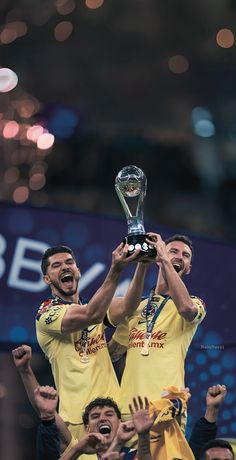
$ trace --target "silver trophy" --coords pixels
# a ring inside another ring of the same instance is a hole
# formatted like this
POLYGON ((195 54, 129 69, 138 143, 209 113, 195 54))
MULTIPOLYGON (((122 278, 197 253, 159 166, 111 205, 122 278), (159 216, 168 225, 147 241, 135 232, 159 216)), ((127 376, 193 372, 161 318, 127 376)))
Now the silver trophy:
POLYGON ((146 240, 146 236, 143 219, 143 214, 144 198, 146 194, 147 184, 147 180, 143 171, 139 168, 133 165, 131 165, 123 168, 117 175, 115 181, 115 188, 125 213, 128 226, 128 236, 123 240, 129 244, 129 254, 131 254, 137 249, 141 249, 141 253, 150 256, 156 256, 156 249, 151 245, 147 244, 146 240), (129 204, 133 212, 133 215, 125 199, 129 200, 129 204))

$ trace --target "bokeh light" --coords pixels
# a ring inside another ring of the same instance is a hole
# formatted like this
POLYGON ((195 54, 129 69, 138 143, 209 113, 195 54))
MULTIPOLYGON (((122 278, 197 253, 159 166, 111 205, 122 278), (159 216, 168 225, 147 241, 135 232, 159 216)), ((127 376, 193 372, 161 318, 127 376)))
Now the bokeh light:
POLYGON ((79 122, 79 117, 77 113, 73 109, 65 107, 56 107, 52 112, 48 118, 47 125, 50 132, 56 136, 63 139, 68 138, 72 136, 79 122))
POLYGON ((170 57, 170 59, 168 61, 168 66, 171 72, 178 74, 181 74, 186 72, 189 68, 189 63, 186 57, 182 55, 177 55, 170 57))
POLYGON ((209 120, 200 120, 196 122, 194 126, 194 132, 200 137, 206 138, 214 136, 215 132, 215 128, 213 123, 209 120))
POLYGON ((86 6, 90 9, 96 9, 102 6, 104 2, 104 0, 86 0, 85 3, 86 6))
POLYGON ((30 177, 35 174, 37 173, 42 174, 44 174, 48 167, 47 163, 43 161, 38 161, 37 163, 33 164, 29 172, 30 177))
POLYGON ((210 111, 206 108, 205 107, 197 106, 192 110, 191 117, 193 124, 194 124, 200 120, 212 120, 212 115, 210 111))
POLYGON ((26 202, 29 196, 29 191, 28 187, 24 186, 19 186, 14 190, 13 194, 12 199, 13 197, 14 202, 20 204, 26 202))
POLYGON ((18 78, 15 72, 8 68, 0 68, 0 92, 4 92, 2 93, 8 92, 15 88, 18 82, 18 78))
POLYGON ((36 104, 32 97, 31 99, 21 99, 12 101, 12 105, 17 111, 19 115, 23 118, 30 118, 38 109, 38 103, 36 107, 36 104))
POLYGON ((5 26, 0 35, 0 40, 2 44, 8 44, 12 42, 16 39, 24 36, 27 32, 27 26, 25 22, 21 21, 11 21, 13 22, 8 22, 5 26))
POLYGON ((3 136, 5 139, 9 139, 13 138, 18 134, 19 130, 19 125, 16 121, 12 120, 14 121, 10 121, 6 122, 6 123, 3 129, 3 136))
POLYGON ((69 21, 63 21, 59 23, 58 23, 54 30, 54 35, 56 40, 60 42, 67 40, 70 36, 73 30, 73 26, 71 22, 69 21))
POLYGON ((14 166, 13 166, 9 168, 5 171, 4 178, 4 182, 7 184, 12 184, 16 182, 19 178, 20 177, 20 173, 18 168, 14 166))
POLYGON ((21 21, 15 21, 7 23, 7 29, 15 30, 17 35, 17 38, 19 38, 25 35, 26 35, 27 31, 27 24, 25 22, 21 21))
POLYGON ((234 36, 231 30, 226 28, 224 28, 219 30, 216 36, 216 41, 218 45, 219 46, 223 48, 229 48, 233 46, 234 42, 234 36))
POLYGON ((37 147, 42 150, 46 150, 52 147, 53 144, 55 139, 53 135, 49 133, 42 133, 38 138, 37 143, 37 147))
POLYGON ((30 140, 36 143, 40 135, 41 136, 44 132, 44 128, 40 125, 33 125, 32 127, 28 128, 26 135, 28 140, 30 140))
POLYGON ((0 36, 0 40, 2 44, 9 44, 13 42, 17 37, 17 33, 16 30, 12 29, 4 28, 1 33, 0 36))
POLYGON ((43 188, 46 182, 46 179, 44 174, 40 173, 36 173, 32 175, 29 182, 29 187, 33 190, 39 190, 43 188))
POLYGON ((74 0, 57 0, 56 3, 56 8, 59 14, 63 15, 67 15, 71 13, 75 8, 76 5, 75 4, 74 0))

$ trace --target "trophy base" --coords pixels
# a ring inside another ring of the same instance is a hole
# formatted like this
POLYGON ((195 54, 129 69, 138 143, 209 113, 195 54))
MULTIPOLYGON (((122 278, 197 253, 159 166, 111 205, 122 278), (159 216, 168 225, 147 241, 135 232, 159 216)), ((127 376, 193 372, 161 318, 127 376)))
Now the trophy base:
POLYGON ((139 234, 135 235, 129 235, 125 238, 124 238, 123 242, 128 244, 129 246, 128 255, 132 255, 135 250, 139 249, 141 250, 140 254, 142 255, 146 255, 149 257, 155 257, 157 253, 156 254, 156 249, 151 245, 146 242, 146 235, 144 234, 139 234))

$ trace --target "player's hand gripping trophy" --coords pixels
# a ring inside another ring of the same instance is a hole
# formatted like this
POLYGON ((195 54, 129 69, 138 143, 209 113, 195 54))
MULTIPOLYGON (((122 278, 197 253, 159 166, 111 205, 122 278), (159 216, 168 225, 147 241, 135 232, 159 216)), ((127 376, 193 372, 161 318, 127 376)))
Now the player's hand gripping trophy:
POLYGON ((143 219, 143 214, 144 198, 146 194, 147 184, 147 180, 143 171, 139 168, 133 165, 131 165, 123 168, 117 175, 115 181, 115 188, 125 213, 128 227, 128 234, 124 241, 129 244, 129 254, 131 254, 137 249, 141 249, 141 255, 146 255, 151 257, 155 257, 156 251, 154 247, 146 242, 146 236, 143 219), (129 200, 130 207, 135 208, 133 216, 125 199, 129 200))

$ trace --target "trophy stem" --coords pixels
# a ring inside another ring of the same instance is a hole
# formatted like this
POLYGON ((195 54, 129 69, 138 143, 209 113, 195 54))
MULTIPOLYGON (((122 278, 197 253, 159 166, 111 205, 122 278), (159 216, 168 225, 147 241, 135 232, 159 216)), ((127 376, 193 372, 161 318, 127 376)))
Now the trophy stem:
POLYGON ((128 221, 128 218, 132 217, 132 215, 128 206, 123 195, 117 186, 118 185, 115 185, 115 189, 119 198, 125 213, 125 214, 128 221))
POLYGON ((134 216, 132 216, 127 219, 128 229, 128 235, 136 235, 140 234, 141 235, 145 234, 145 230, 143 222, 140 218, 141 217, 134 216))

